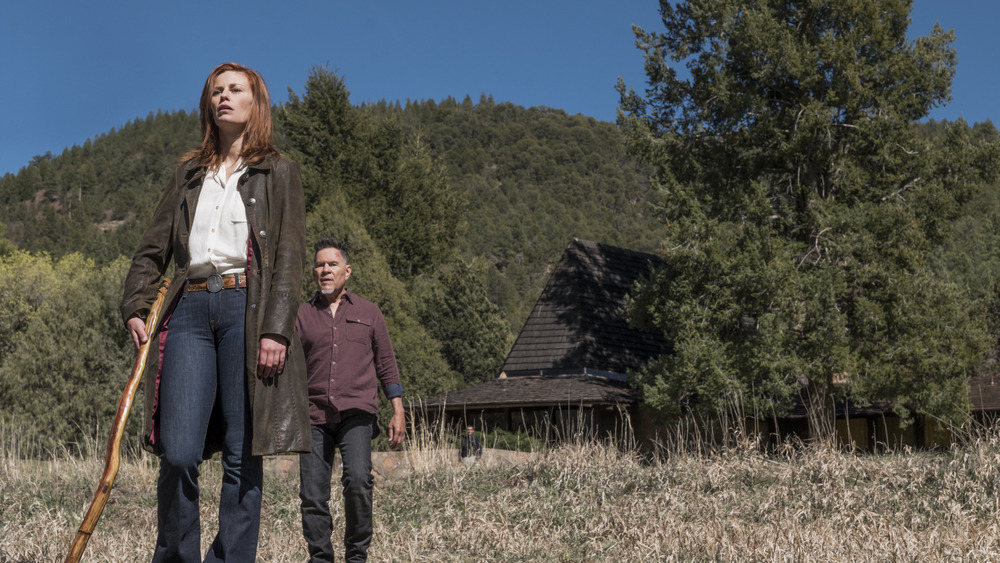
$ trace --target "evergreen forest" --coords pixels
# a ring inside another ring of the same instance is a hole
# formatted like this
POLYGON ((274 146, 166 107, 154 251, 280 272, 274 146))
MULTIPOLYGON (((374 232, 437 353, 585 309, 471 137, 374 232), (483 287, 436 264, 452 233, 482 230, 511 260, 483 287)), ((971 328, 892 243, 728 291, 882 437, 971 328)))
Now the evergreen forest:
MULTIPOLYGON (((555 263, 573 236, 653 252, 663 231, 645 171, 627 157, 623 136, 614 124, 549 108, 524 108, 490 98, 353 105, 344 79, 319 67, 308 78, 304 90, 273 109, 279 149, 300 163, 307 200, 307 240, 333 235, 348 241, 352 249, 351 290, 381 305, 386 316, 408 398, 419 398, 494 378, 555 263)), ((6 312, 0 324, 0 413, 29 434, 46 427, 42 443, 73 442, 110 421, 134 355, 118 313, 121 285, 129 260, 179 156, 198 142, 198 114, 179 111, 154 113, 55 155, 38 156, 16 173, 0 178, 0 277, 0 307, 6 312)), ((303 271, 305 300, 314 290, 309 271, 303 271)))

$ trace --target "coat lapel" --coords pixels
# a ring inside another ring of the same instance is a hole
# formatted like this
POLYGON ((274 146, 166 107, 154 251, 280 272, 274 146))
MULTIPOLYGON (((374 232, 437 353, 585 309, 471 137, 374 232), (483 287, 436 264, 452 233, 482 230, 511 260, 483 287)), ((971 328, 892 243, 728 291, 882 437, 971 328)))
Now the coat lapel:
POLYGON ((196 209, 198 199, 202 188, 206 170, 204 166, 199 166, 188 171, 185 178, 185 184, 183 188, 185 202, 183 211, 184 219, 178 227, 182 230, 178 233, 181 240, 187 245, 189 239, 190 231, 196 209))

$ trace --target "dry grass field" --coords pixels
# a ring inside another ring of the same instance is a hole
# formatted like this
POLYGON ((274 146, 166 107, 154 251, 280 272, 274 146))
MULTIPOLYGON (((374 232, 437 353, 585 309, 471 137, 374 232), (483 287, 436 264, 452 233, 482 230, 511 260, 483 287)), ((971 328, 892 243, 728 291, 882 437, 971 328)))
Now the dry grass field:
MULTIPOLYGON (((985 432, 948 451, 857 455, 826 447, 792 447, 764 456, 751 444, 714 449, 711 453, 686 453, 684 448, 667 448, 654 460, 591 440, 506 461, 495 460, 467 470, 454 462, 454 450, 433 447, 431 442, 410 444, 408 470, 378 477, 375 495, 376 526, 371 561, 992 561, 1000 560, 1000 435, 985 432)), ((89 504, 104 463, 102 446, 81 457, 39 461, 25 460, 15 436, 0 434, 0 563, 62 561, 89 504)), ((84 556, 84 561, 148 561, 155 536, 155 458, 134 454, 122 463, 111 497, 84 556)), ((259 562, 306 561, 305 546, 301 539, 297 503, 297 475, 284 476, 271 470, 266 478, 259 562)), ((206 462, 202 478, 203 544, 212 537, 220 470, 217 462, 206 462)))

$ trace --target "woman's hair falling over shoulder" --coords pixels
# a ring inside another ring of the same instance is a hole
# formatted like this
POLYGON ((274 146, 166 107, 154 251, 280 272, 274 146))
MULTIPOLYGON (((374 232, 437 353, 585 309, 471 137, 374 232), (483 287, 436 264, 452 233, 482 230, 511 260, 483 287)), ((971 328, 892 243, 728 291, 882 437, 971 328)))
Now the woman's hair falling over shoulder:
POLYGON ((219 130, 211 111, 211 99, 214 82, 219 75, 230 71, 242 73, 247 77, 253 98, 253 103, 249 121, 244 132, 241 153, 242 160, 249 163, 258 162, 268 156, 279 153, 274 145, 270 98, 266 84, 260 74, 253 70, 237 63, 228 62, 216 66, 206 79, 201 95, 199 107, 202 138, 201 144, 187 153, 181 159, 181 163, 192 160, 210 168, 218 167, 222 162, 219 130))

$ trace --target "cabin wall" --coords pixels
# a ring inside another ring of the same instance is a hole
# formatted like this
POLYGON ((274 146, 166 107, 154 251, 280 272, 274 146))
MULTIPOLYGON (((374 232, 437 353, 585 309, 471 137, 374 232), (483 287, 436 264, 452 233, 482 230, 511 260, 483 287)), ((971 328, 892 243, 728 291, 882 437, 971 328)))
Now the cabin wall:
MULTIPOLYGON (((805 442, 809 439, 809 428, 806 418, 764 419, 748 418, 734 423, 740 425, 738 429, 726 431, 722 424, 707 427, 691 424, 680 427, 665 420, 653 410, 642 405, 614 406, 567 406, 563 405, 528 408, 468 409, 416 413, 417 419, 432 428, 444 426, 453 432, 470 424, 479 432, 488 432, 497 429, 515 433, 524 432, 549 444, 562 443, 594 438, 624 445, 636 445, 645 451, 651 451, 676 442, 680 436, 698 447, 697 441, 715 445, 724 444, 738 436, 748 436, 765 448, 777 446, 789 440, 805 442)), ((914 422, 904 426, 895 414, 886 413, 837 419, 835 427, 837 445, 859 451, 873 452, 905 447, 918 448, 946 448, 953 442, 951 428, 935 419, 917 416, 914 422)), ((977 419, 979 424, 995 424, 1000 413, 979 413, 977 419)))
POLYGON ((551 444, 598 439, 632 443, 635 439, 634 420, 636 416, 636 408, 631 406, 595 406, 591 405, 575 406, 560 405, 528 408, 453 409, 443 412, 423 412, 416 415, 425 427, 436 428, 443 426, 450 429, 463 428, 471 424, 478 432, 488 432, 497 429, 515 433, 522 432, 551 444))

